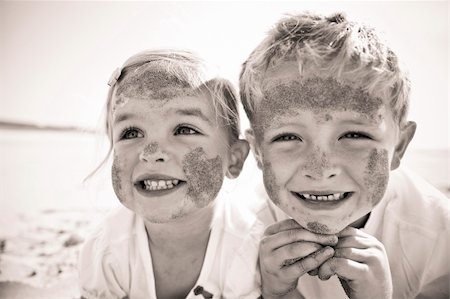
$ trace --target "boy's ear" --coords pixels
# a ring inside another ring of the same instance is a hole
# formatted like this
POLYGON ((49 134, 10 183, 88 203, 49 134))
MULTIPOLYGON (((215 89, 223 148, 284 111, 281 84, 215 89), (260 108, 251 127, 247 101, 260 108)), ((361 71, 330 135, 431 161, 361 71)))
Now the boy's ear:
POLYGON ((239 139, 233 143, 230 148, 229 161, 228 168, 226 172, 226 176, 231 179, 238 177, 242 169, 249 152, 249 143, 245 140, 239 139))
POLYGON ((399 135, 399 139, 395 148, 394 154, 391 163, 391 170, 394 170, 400 166, 400 162, 410 142, 414 136, 417 127, 416 123, 412 121, 408 121, 406 125, 401 128, 400 129, 399 135))
POLYGON ((252 129, 247 129, 245 132, 245 136, 249 143, 250 143, 250 147, 255 158, 259 169, 262 169, 262 156, 260 152, 259 148, 257 144, 254 132, 252 129))

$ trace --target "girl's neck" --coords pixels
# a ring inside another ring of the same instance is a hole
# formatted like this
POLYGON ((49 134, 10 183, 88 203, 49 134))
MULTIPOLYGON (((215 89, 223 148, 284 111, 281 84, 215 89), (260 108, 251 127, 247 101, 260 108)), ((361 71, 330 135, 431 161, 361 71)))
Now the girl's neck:
POLYGON ((171 222, 163 223, 154 223, 144 220, 148 236, 149 244, 150 248, 157 250, 161 250, 173 252, 180 251, 185 252, 190 249, 193 250, 205 247, 208 242, 211 224, 214 212, 214 206, 212 205, 203 208, 190 215, 177 219, 171 222))

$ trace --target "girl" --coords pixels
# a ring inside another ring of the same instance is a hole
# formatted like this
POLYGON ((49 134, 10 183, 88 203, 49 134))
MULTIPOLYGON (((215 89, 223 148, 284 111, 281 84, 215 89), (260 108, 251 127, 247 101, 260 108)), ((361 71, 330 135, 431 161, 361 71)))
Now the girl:
POLYGON ((113 188, 123 207, 105 219, 99 229, 86 240, 79 260, 81 295, 86 298, 256 298, 261 294, 255 277, 259 241, 263 228, 253 215, 244 213, 226 201, 217 199, 225 176, 231 179, 238 177, 249 150, 248 142, 239 138, 239 120, 235 93, 229 82, 218 78, 207 80, 201 61, 191 53, 180 51, 146 51, 133 56, 112 75, 107 103, 106 126, 113 154, 112 177, 113 188))

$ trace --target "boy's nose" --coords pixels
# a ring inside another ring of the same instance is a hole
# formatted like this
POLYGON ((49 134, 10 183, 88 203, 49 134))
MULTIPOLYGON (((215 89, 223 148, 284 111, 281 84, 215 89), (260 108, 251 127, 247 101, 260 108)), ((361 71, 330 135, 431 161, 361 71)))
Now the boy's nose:
POLYGON ((169 157, 167 153, 161 149, 161 148, 158 143, 154 142, 151 142, 144 147, 139 156, 139 159, 144 162, 164 162, 168 161, 169 157))
POLYGON ((316 180, 329 179, 335 177, 339 174, 340 171, 336 168, 331 168, 329 169, 324 169, 320 170, 318 169, 306 170, 303 172, 305 177, 307 177, 309 179, 316 180))
POLYGON ((339 167, 335 165, 331 164, 326 154, 319 151, 308 157, 306 162, 303 166, 301 170, 303 175, 309 179, 316 180, 330 179, 339 175, 341 171, 339 167))

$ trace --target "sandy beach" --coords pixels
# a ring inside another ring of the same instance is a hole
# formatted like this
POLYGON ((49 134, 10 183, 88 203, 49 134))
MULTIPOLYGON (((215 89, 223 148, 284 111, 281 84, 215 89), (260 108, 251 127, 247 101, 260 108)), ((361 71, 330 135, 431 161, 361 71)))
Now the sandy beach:
MULTIPOLYGON (((98 136, 90 134, 26 132, 17 133, 9 131, 2 131, 0 137, 2 177, 0 204, 0 298, 20 298, 65 299, 79 298, 76 267, 78 254, 82 243, 90 228, 98 223, 104 214, 117 204, 109 182, 108 170, 101 172, 93 182, 87 185, 82 183, 83 179, 93 168, 102 156, 98 146, 98 136)), ((444 150, 411 150, 405 158, 404 163, 408 168, 420 173, 432 184, 450 197, 449 174, 449 149, 444 150)), ((255 171, 246 169, 237 183, 247 185, 255 171)), ((247 162, 246 167, 253 164, 247 162)))

